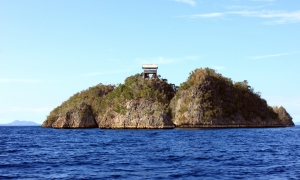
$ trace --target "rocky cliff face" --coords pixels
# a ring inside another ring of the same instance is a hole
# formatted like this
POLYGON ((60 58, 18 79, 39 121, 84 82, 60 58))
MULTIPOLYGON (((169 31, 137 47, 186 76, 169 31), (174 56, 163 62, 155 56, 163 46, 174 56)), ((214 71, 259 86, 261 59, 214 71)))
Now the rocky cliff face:
POLYGON ((173 128, 175 127, 173 123, 170 118, 164 110, 163 105, 157 102, 145 99, 134 99, 128 100, 125 104, 125 109, 124 113, 119 113, 112 110, 108 111, 104 116, 99 116, 97 121, 99 128, 119 128, 124 129, 128 128, 145 129, 158 129, 173 128))
POLYGON ((182 83, 176 95, 172 100, 170 106, 172 110, 174 124, 178 127, 266 127, 289 126, 294 125, 290 116, 286 116, 282 115, 283 118, 278 117, 278 115, 272 108, 268 106, 265 100, 260 97, 259 93, 255 93, 252 88, 248 86, 247 81, 234 83, 230 79, 222 77, 221 75, 216 73, 214 70, 206 68, 207 69, 197 69, 193 72, 191 74, 189 78, 186 82, 182 83))
POLYGON ((279 122, 287 126, 295 126, 294 121, 293 123, 292 118, 289 114, 284 107, 280 106, 280 107, 275 106, 274 108, 273 106, 274 112, 278 114, 278 119, 281 121, 279 122))
POLYGON ((83 102, 77 107, 77 109, 69 111, 65 114, 58 117, 58 118, 52 125, 53 128, 96 128, 97 126, 96 122, 95 120, 90 106, 83 102))
POLYGON ((95 120, 90 106, 83 102, 78 106, 78 107, 72 110, 71 110, 64 114, 60 114, 54 122, 50 125, 48 121, 47 123, 46 120, 42 125, 42 127, 64 128, 94 128, 98 127, 95 120))
POLYGON ((108 85, 98 84, 97 86, 91 87, 86 90, 77 93, 72 96, 66 101, 59 106, 52 110, 45 121, 43 122, 42 127, 52 128, 50 127, 59 128, 87 128, 98 127, 94 119, 99 112, 106 111, 106 107, 101 104, 105 104, 107 95, 110 92, 114 90, 114 86, 108 85))
MULTIPOLYGON (((52 128, 53 121, 54 122, 58 119, 56 119, 52 121, 47 120, 49 121, 45 120, 42 124, 41 127, 46 128, 52 128)), ((58 118, 58 117, 57 116, 57 118, 58 118)))
POLYGON ((152 78, 154 79, 145 79, 139 74, 127 78, 124 84, 119 84, 116 88, 112 86, 105 86, 101 84, 76 94, 60 106, 53 110, 41 127, 66 128, 87 128, 91 127, 110 128, 162 128, 173 128, 175 127, 168 112, 168 106, 175 93, 172 85, 167 83, 167 79, 152 78), (83 103, 76 107, 82 101, 87 103, 83 103))
POLYGON ((170 116, 167 114, 168 109, 168 105, 175 93, 175 91, 172 86, 173 85, 168 84, 166 80, 157 78, 151 79, 144 79, 141 75, 137 74, 138 75, 131 76, 126 79, 124 84, 119 85, 114 91, 110 93, 107 99, 107 109, 105 113, 100 113, 97 117, 97 123, 100 128, 148 128, 175 128, 170 116))

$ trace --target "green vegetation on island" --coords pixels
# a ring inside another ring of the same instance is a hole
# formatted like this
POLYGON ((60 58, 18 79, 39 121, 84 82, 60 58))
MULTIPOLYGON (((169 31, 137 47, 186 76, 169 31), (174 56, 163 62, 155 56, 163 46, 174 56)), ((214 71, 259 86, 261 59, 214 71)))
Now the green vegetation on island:
POLYGON ((133 99, 138 99, 142 98, 158 102, 162 104, 165 108, 167 108, 171 99, 173 98, 175 94, 175 90, 173 89, 172 85, 168 83, 166 79, 155 78, 151 79, 152 80, 142 78, 142 75, 138 74, 135 75, 127 78, 126 79, 124 84, 119 84, 115 89, 115 90, 110 93, 107 98, 108 102, 113 107, 116 112, 123 113, 125 108, 125 107, 121 105, 126 101, 133 99))

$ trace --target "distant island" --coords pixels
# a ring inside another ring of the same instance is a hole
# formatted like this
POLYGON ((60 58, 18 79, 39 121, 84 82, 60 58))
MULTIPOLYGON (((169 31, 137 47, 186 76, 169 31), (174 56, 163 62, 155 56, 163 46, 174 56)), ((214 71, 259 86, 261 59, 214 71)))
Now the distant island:
POLYGON ((0 124, 0 126, 41 126, 41 124, 38 124, 32 121, 24 121, 16 120, 10 123, 4 124, 0 124))
POLYGON ((107 85, 99 84, 86 90, 76 93, 56 108, 52 110, 43 123, 41 127, 60 128, 107 128, 124 129, 128 128, 145 129, 162 129, 179 127, 186 128, 221 128, 260 127, 279 127, 294 126, 292 118, 283 106, 279 106, 270 107, 267 103, 260 95, 260 93, 255 92, 246 80, 241 82, 234 82, 229 78, 224 77, 213 69, 207 68, 198 68, 191 72, 187 80, 178 87, 167 82, 169 81, 156 74, 158 65, 143 65, 144 72, 126 78, 124 84, 114 85, 107 85), (152 73, 152 77, 148 76, 152 73))

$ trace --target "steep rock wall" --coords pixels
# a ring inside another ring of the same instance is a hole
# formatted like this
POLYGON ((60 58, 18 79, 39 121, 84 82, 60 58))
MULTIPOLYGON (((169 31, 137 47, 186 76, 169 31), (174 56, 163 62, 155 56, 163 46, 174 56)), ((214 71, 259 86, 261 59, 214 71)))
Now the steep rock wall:
MULTIPOLYGON (((56 121, 52 123, 51 127, 56 128, 94 128, 98 127, 95 120, 90 106, 83 102, 76 108, 76 109, 68 111, 66 114, 61 114, 58 116, 56 121)), ((45 124, 43 122, 42 127, 48 127, 50 126, 46 121, 45 124)))
POLYGON ((173 123, 170 118, 164 110, 163 105, 157 102, 145 99, 128 100, 125 104, 125 111, 123 114, 110 110, 103 116, 97 118, 99 128, 105 128, 124 129, 128 128, 143 129, 158 129, 173 128, 175 127, 173 123))

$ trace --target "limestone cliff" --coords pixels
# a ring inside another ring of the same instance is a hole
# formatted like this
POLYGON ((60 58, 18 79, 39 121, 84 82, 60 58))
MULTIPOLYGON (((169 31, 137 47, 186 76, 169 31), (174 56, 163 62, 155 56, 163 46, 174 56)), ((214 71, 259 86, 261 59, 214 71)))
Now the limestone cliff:
POLYGON ((145 79, 139 74, 127 78, 126 79, 124 84, 120 84, 116 87, 110 85, 106 86, 101 84, 76 94, 56 108, 52 111, 42 125, 42 127, 65 128, 88 128, 92 127, 109 128, 175 128, 168 110, 168 106, 175 93, 172 85, 167 83, 166 79, 155 78, 145 79))
POLYGON ((260 97, 260 93, 255 93, 252 88, 248 85, 247 81, 234 83, 229 79, 222 76, 211 69, 206 68, 204 69, 197 69, 190 74, 190 76, 186 82, 182 83, 176 95, 172 100, 169 107, 172 109, 173 121, 177 127, 266 127, 289 126, 294 126, 292 119, 285 110, 280 109, 282 115, 280 117, 274 108, 268 106, 266 101, 260 97))
POLYGON ((58 118, 52 125, 53 128, 96 128, 97 126, 96 122, 95 120, 90 106, 83 102, 77 107, 78 108, 69 111, 65 114, 61 114, 58 118))
POLYGON ((152 128, 160 129, 173 128, 175 127, 171 119, 164 110, 164 107, 159 103, 151 100, 143 99, 134 99, 126 101, 125 105, 125 109, 124 113, 118 113, 115 111, 108 111, 103 117, 99 117, 98 123, 100 128, 119 128, 123 129, 127 128, 148 129, 154 129, 152 128))
POLYGON ((43 122, 42 127, 55 128, 87 128, 98 127, 95 121, 95 116, 100 112, 105 111, 105 107, 102 106, 108 93, 114 90, 114 86, 108 85, 99 84, 95 86, 88 89, 75 94, 69 98, 69 99, 53 110, 50 113, 47 117, 47 119, 43 122))
POLYGON ((168 105, 175 93, 172 85, 167 83, 166 79, 152 78, 154 79, 144 79, 141 75, 137 74, 127 78, 124 84, 120 84, 117 88, 108 95, 107 102, 107 111, 104 113, 99 113, 97 119, 98 126, 101 128, 167 128, 173 128, 175 127, 168 112, 168 105))
POLYGON ((289 114, 284 107, 280 106, 281 107, 274 106, 276 107, 273 107, 274 112, 278 114, 278 119, 279 117, 280 122, 287 126, 295 126, 294 121, 293 123, 292 118, 289 114))

